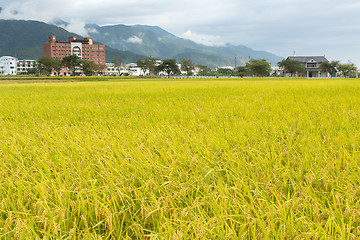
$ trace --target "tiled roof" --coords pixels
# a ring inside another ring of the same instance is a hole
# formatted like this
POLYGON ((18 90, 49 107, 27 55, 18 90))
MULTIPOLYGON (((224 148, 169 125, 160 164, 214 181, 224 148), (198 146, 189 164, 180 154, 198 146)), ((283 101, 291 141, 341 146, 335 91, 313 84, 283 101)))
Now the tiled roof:
POLYGON ((309 61, 313 60, 318 63, 324 62, 328 62, 328 60, 323 56, 291 56, 286 59, 288 59, 297 61, 305 63, 306 62, 311 62, 309 61))

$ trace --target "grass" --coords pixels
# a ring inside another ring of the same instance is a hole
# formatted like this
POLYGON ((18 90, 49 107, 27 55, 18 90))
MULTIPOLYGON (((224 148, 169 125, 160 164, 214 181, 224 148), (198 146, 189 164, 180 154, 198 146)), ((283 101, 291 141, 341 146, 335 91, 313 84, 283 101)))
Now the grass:
POLYGON ((359 80, 251 79, 208 79, 204 80, 131 80, 30 84, 0 84, 0 216, 0 239, 306 239, 357 239, 360 235, 360 190, 359 186, 360 150, 360 84, 359 80))

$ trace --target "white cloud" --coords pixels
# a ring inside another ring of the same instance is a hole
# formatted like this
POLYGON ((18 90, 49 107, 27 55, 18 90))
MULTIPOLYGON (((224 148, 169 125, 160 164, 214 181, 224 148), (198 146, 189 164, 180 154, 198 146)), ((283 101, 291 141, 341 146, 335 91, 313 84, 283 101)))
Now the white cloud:
POLYGON ((87 28, 86 30, 85 27, 85 22, 82 21, 78 19, 71 19, 69 23, 65 28, 67 31, 72 32, 73 32, 80 35, 84 37, 88 36, 87 28))
POLYGON ((140 38, 136 36, 131 36, 133 37, 128 38, 126 41, 130 43, 133 43, 142 44, 143 40, 140 38))
POLYGON ((199 34, 195 33, 190 30, 189 30, 182 34, 182 36, 183 38, 191 40, 197 43, 202 44, 208 46, 221 46, 225 44, 221 42, 221 38, 220 36, 216 36, 203 34, 199 34))
POLYGON ((87 28, 86 31, 87 29, 87 33, 98 33, 97 29, 93 28, 87 28))

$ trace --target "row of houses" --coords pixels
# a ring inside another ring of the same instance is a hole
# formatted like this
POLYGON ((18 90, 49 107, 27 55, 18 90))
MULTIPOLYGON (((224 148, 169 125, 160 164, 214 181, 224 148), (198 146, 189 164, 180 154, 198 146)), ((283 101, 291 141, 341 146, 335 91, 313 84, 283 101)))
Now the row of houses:
MULTIPOLYGON (((2 56, 0 59, 0 75, 18 75, 27 74, 31 70, 37 67, 37 60, 20 60, 14 57, 10 56, 2 56)), ((120 67, 114 66, 114 63, 105 63, 106 67, 104 73, 105 75, 114 76, 128 75, 131 76, 141 76, 150 74, 148 70, 144 72, 140 67, 138 67, 136 63, 132 63, 126 64, 120 67)), ((68 75, 68 73, 64 70, 60 72, 60 75, 68 75)), ((158 59, 159 64, 162 62, 158 59)))
POLYGON ((35 60, 19 60, 14 57, 8 56, 3 56, 1 57, 0 58, 0 75, 10 75, 25 74, 31 69, 35 68, 37 65, 37 61, 35 60))
MULTIPOLYGON (((37 60, 19 60, 14 57, 8 56, 0 57, 0 75, 15 75, 26 74, 31 69, 36 68, 37 64, 37 60)), ((321 56, 292 56, 287 59, 295 60, 303 63, 305 69, 305 73, 298 73, 297 77, 318 78, 325 78, 330 77, 328 73, 321 71, 320 66, 322 62, 328 61, 325 57, 321 56)), ((111 63, 106 63, 106 68, 104 72, 105 75, 114 76, 124 75, 135 76, 141 76, 150 74, 148 70, 144 72, 136 63, 131 63, 118 67, 111 63)), ((282 69, 278 67, 272 67, 272 75, 275 75, 288 77, 291 75, 284 73, 282 69)), ((226 66, 218 69, 227 69, 234 70, 234 68, 230 66, 226 66)), ((193 75, 196 76, 200 69, 196 68, 193 71, 193 75)), ((161 60, 157 60, 157 64, 161 64, 161 60)), ((65 75, 65 73, 63 72, 60 74, 65 75)), ((186 75, 186 72, 181 73, 186 75)), ((180 69, 182 67, 178 64, 180 69)))
MULTIPOLYGON (((37 60, 18 60, 17 58, 10 56, 2 56, 0 59, 0 75, 20 75, 30 73, 28 72, 37 67, 37 60)), ((138 67, 136 63, 132 63, 126 64, 120 67, 114 66, 114 63, 105 63, 106 67, 104 73, 105 75, 112 76, 121 76, 125 75, 132 76, 141 76, 150 74, 148 70, 144 72, 140 67, 138 67)), ((63 76, 69 74, 63 71, 59 74, 63 76)))
MULTIPOLYGON (((149 70, 143 70, 142 68, 138 67, 136 63, 132 63, 126 64, 122 66, 116 66, 112 63, 106 63, 106 67, 105 74, 109 76, 122 76, 126 75, 131 76, 148 76, 151 74, 149 70)), ((195 76, 199 73, 200 69, 201 68, 195 67, 192 71, 193 75, 195 75, 195 76)), ((155 65, 156 66, 160 65, 163 62, 160 60, 156 60, 155 65)), ((164 72, 160 72, 156 74, 159 75, 165 75, 168 74, 164 72)), ((188 73, 185 71, 180 71, 182 75, 186 75, 188 73)), ((179 69, 181 69, 181 64, 177 64, 179 69)))

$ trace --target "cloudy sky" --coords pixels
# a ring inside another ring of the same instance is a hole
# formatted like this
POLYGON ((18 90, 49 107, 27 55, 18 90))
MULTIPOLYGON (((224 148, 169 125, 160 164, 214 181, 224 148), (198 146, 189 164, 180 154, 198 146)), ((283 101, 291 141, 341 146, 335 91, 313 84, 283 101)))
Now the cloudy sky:
POLYGON ((294 54, 299 55, 324 55, 330 60, 339 60, 343 63, 355 63, 360 69, 360 0, 354 0, 237 0, 180 0, 174 1, 162 0, 62 0, 0 0, 0 19, 28 19, 48 22, 55 18, 60 18, 72 24, 69 29, 85 36, 83 28, 85 23, 95 23, 99 25, 134 24, 156 25, 180 37, 187 38, 208 45, 218 45, 229 43, 236 45, 244 45, 257 50, 266 50, 282 57, 286 57, 294 54))

